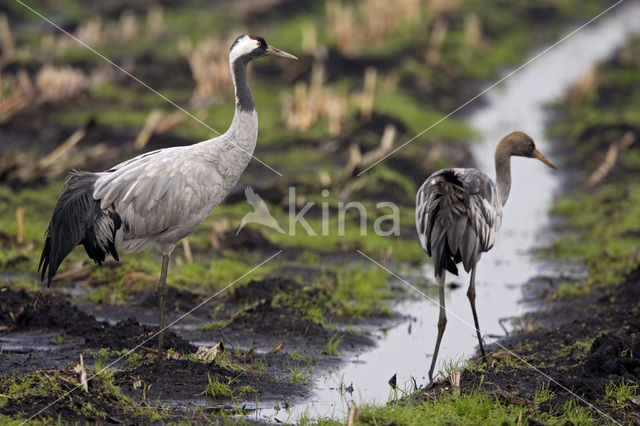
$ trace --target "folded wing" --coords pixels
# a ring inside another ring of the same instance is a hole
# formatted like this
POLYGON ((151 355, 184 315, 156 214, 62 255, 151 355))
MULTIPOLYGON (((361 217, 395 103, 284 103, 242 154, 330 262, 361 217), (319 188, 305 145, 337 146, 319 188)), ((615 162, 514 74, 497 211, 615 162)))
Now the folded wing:
POLYGON ((437 276, 445 270, 455 274, 459 273, 456 264, 462 262, 466 271, 470 271, 482 253, 488 251, 493 246, 501 218, 501 208, 494 183, 483 173, 475 169, 446 169, 435 173, 428 178, 418 192, 416 202, 416 226, 422 247, 433 259, 437 276))

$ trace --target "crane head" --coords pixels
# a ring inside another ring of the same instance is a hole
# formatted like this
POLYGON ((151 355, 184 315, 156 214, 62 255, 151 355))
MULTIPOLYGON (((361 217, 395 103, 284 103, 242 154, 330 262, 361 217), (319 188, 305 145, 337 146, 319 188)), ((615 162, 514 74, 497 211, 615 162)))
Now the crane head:
POLYGON ((549 160, 537 149, 533 140, 530 136, 523 132, 519 131, 516 131, 509 134, 503 138, 498 147, 497 152, 501 150, 507 150, 510 156, 519 156, 537 159, 552 168, 556 169, 556 166, 549 160))
POLYGON ((297 57, 267 44, 264 38, 254 35, 246 34, 237 38, 230 48, 230 62, 234 63, 237 59, 242 58, 248 61, 268 55, 284 57, 290 59, 298 59, 297 57))

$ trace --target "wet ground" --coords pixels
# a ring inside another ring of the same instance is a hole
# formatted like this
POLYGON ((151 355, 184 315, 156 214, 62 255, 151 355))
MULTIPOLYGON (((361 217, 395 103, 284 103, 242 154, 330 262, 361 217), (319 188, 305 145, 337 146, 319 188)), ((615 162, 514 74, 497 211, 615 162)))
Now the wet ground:
MULTIPOLYGON (((563 411, 569 401, 573 400, 583 407, 591 406, 591 415, 600 422, 607 423, 613 421, 638 423, 640 419, 640 406, 637 401, 623 401, 617 410, 612 410, 607 389, 611 384, 636 383, 640 382, 640 293, 636 290, 640 284, 640 268, 635 268, 621 285, 596 288, 588 295, 550 303, 546 290, 553 289, 554 284, 546 280, 528 283, 540 292, 539 297, 545 301, 546 308, 542 311, 525 315, 526 321, 536 325, 533 330, 522 330, 513 336, 500 340, 501 348, 494 344, 490 346, 489 362, 492 367, 479 370, 468 369, 463 372, 460 379, 460 390, 466 392, 481 388, 508 404, 523 405, 529 424, 536 424, 536 415, 526 412, 536 406, 535 394, 545 387, 552 392, 551 396, 537 406, 540 411, 548 413, 563 411), (504 348, 514 352, 520 359, 509 353, 504 348)), ((451 392, 451 385, 446 381, 434 387, 423 389, 423 394, 432 396, 451 392)))
MULTIPOLYGON (((338 244, 309 243, 301 249, 298 239, 288 246, 270 234, 247 227, 237 237, 232 226, 215 229, 223 220, 218 216, 207 222, 191 240, 197 264, 214 265, 227 259, 253 265, 254 260, 286 246, 286 264, 211 301, 195 312, 188 312, 213 290, 205 285, 226 285, 226 279, 196 274, 172 283, 168 297, 169 321, 181 318, 164 339, 171 356, 160 366, 154 366, 156 309, 153 287, 159 263, 147 254, 153 266, 136 264, 136 255, 124 259, 121 268, 110 264, 94 269, 84 262, 84 272, 55 284, 56 291, 34 292, 35 260, 51 199, 36 200, 34 210, 37 232, 27 243, 19 246, 12 233, 0 233, 0 246, 16 250, 0 260, 10 286, 0 291, 0 395, 14 395, 19 377, 51 377, 63 392, 44 393, 36 386, 22 398, 0 400, 0 413, 11 415, 39 414, 70 421, 150 422, 160 412, 175 420, 213 421, 226 415, 241 414, 262 421, 294 421, 311 406, 313 415, 344 417, 345 407, 337 403, 356 399, 383 404, 391 388, 386 383, 397 371, 399 384, 423 383, 435 330, 435 305, 416 298, 399 283, 384 277, 392 294, 384 308, 351 315, 330 311, 331 295, 338 287, 317 285, 324 273, 319 264, 362 267, 363 259, 354 250, 363 248, 364 239, 346 239, 338 244), (111 377, 98 376, 89 381, 90 398, 79 388, 70 399, 46 408, 81 382, 81 374, 73 371, 82 353, 90 376, 95 365, 115 368, 111 377), (119 387, 123 396, 131 396, 142 408, 130 411, 130 404, 109 390, 109 383, 119 387), (314 321, 305 299, 325 307, 314 321), (115 289, 98 301, 92 298, 106 287, 115 289), (217 354, 196 352, 201 345, 217 354), (30 292, 15 290, 24 285, 30 292), (134 355, 126 350, 138 347, 134 355)), ((375 148, 386 126, 392 123, 402 137, 411 137, 416 131, 403 117, 380 110, 368 121, 355 114, 347 118, 349 124, 337 137, 289 135, 276 147, 272 138, 257 154, 281 159, 277 166, 292 172, 285 182, 277 181, 254 162, 244 177, 279 214, 287 200, 287 185, 295 185, 303 197, 316 197, 324 186, 344 199, 399 201, 404 213, 412 209, 412 187, 440 165, 483 165, 460 140, 465 133, 448 129, 388 160, 388 170, 357 180, 343 174, 352 142, 357 141, 364 155, 375 148), (297 161, 301 147, 324 153, 321 160, 297 161), (321 168, 332 168, 327 184, 321 168)), ((26 192, 46 187, 48 181, 61 178, 71 166, 99 171, 136 152, 131 145, 145 119, 130 125, 114 125, 101 110, 84 115, 93 105, 120 110, 120 93, 109 104, 94 93, 85 94, 57 107, 83 113, 70 124, 61 126, 57 108, 37 104, 2 125, 10 143, 1 145, 0 181, 8 187, 26 192), (28 146, 47 152, 79 127, 87 129, 86 138, 65 164, 43 174, 31 173, 33 157, 13 155, 28 146)), ((504 251, 516 251, 517 262, 486 257, 487 272, 479 278, 478 293, 483 329, 492 335, 503 335, 498 319, 522 313, 519 284, 540 273, 539 264, 525 256, 541 224, 536 221, 519 236, 507 225, 504 251)), ((400 238, 367 252, 425 288, 421 264, 427 259, 402 248, 417 247, 410 213, 400 238)), ((432 106, 450 109, 475 92, 477 77, 439 71, 447 80, 435 87, 420 75, 412 75, 400 84, 434 99, 432 106)), ((383 59, 353 59, 331 47, 327 79, 361 75, 368 65, 387 72, 398 57, 397 52, 383 59)), ((281 64, 256 67, 253 80, 287 85, 310 78, 312 55, 296 69, 284 69, 281 64)), ((618 370, 628 364, 625 349, 636 345, 619 331, 627 325, 621 316, 612 333, 593 352, 614 351, 609 363, 618 370)), ((475 353, 475 340, 467 328, 450 325, 445 341, 443 358, 475 353)), ((179 102, 186 103, 192 89, 185 60, 151 60, 182 77, 170 82, 179 102)), ((184 125, 179 132, 153 135, 145 149, 192 143, 201 134, 184 125)), ((567 309, 554 316, 566 338, 590 338, 579 324, 584 314, 567 309), (560 313, 570 314, 568 324, 560 313)), ((529 383, 517 395, 524 395, 541 382, 526 370, 522 376, 500 370, 490 377, 506 389, 510 378, 529 383)), ((134 72, 156 88, 168 83, 145 59, 135 61, 134 72)), ((244 212, 230 210, 245 203, 242 185, 231 193, 220 215, 237 222, 244 212)), ((450 290, 450 305, 468 314, 463 275, 450 290)), ((478 157, 486 155, 506 123, 500 123, 500 130, 482 128, 488 142, 472 152, 478 157)), ((530 335, 529 348, 557 341, 553 334, 530 335)), ((576 378, 591 373, 576 356, 569 367, 576 378)), ((142 93, 126 106, 132 110, 148 108, 142 93)), ((346 295, 345 311, 365 296, 355 293, 346 295)), ((265 114, 272 126, 263 134, 272 135, 282 122, 265 114)), ((546 211, 551 198, 549 193, 533 212, 546 211)), ((276 96, 262 96, 262 105, 277 105, 276 96)), ((114 83, 135 91, 135 85, 118 77, 114 83)), ((465 373, 464 387, 483 378, 465 373)), ((176 257, 176 271, 188 262, 180 252, 176 257)), ((519 223, 517 208, 504 214, 519 223)), ((84 255, 79 252, 67 266, 75 266, 84 255)), ((76 61, 81 68, 92 69, 89 60, 76 61)), ((536 117, 536 131, 542 134, 542 118, 536 117)), ((551 356, 555 346, 536 350, 551 356)), ((319 218, 322 212, 317 207, 309 216, 319 218)), ((226 263, 220 269, 231 269, 237 265, 226 263)), ((419 130, 429 124, 419 120, 419 130)), ((541 110, 538 99, 532 109, 541 110)), ((551 286, 558 284, 552 273, 551 286)), ((603 324, 591 324, 602 331, 603 324)))
MULTIPOLYGON (((207 321, 207 316, 194 310, 165 335, 165 350, 171 349, 171 356, 158 368, 153 362, 157 349, 154 327, 140 324, 134 317, 126 317, 134 311, 139 318, 155 317, 157 313, 154 293, 143 294, 139 303, 135 307, 118 308, 83 304, 80 309, 70 303, 68 296, 44 293, 38 296, 5 288, 0 291, 0 343, 3 349, 0 364, 3 379, 10 375, 61 369, 78 362, 82 352, 88 368, 94 366, 97 351, 107 351, 106 361, 116 370, 114 383, 121 386, 123 393, 139 400, 144 390, 144 398, 172 405, 177 413, 203 407, 208 410, 227 409, 231 412, 242 406, 249 410, 279 407, 284 409, 308 396, 310 392, 309 385, 316 376, 339 367, 344 356, 364 351, 376 345, 374 339, 363 332, 329 330, 300 316, 296 311, 272 305, 273 297, 280 292, 305 291, 301 284, 289 279, 276 277, 261 281, 254 281, 216 300, 228 315, 219 311, 220 326, 213 330, 202 330, 199 325, 207 321), (185 357, 198 351, 191 342, 211 348, 219 342, 220 353, 214 362, 196 362, 185 357), (211 398, 203 394, 210 379, 230 384, 233 394, 211 398), (331 338, 339 343, 339 353, 322 354, 331 338), (133 362, 125 353, 135 347, 137 354, 133 362)), ((167 296, 168 323, 181 317, 199 303, 201 297, 172 289, 167 296)), ((30 402, 29 409, 35 413, 52 401, 46 398, 30 402)), ((377 328, 384 323, 391 323, 389 318, 368 321, 368 327, 377 328)), ((56 413, 54 409, 40 413, 47 416, 56 413)))

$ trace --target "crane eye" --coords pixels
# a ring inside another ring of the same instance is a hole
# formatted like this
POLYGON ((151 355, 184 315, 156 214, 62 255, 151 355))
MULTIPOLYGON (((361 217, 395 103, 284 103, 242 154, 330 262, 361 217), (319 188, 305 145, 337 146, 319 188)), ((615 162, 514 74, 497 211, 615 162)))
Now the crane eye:
POLYGON ((257 47, 261 47, 262 45, 263 44, 259 41, 257 41, 257 47))

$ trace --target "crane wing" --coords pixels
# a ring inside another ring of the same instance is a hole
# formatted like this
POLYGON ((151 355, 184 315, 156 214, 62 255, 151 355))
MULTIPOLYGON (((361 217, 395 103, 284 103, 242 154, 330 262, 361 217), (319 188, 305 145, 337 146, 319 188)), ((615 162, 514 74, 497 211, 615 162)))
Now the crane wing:
POLYGON ((500 225, 501 209, 497 199, 497 192, 493 183, 484 173, 474 169, 446 169, 435 173, 428 178, 418 192, 416 202, 416 226, 422 247, 433 259, 437 275, 446 269, 457 275, 456 263, 463 262, 465 270, 469 271, 477 261, 480 254, 490 249, 493 245, 496 233, 500 225))
POLYGON ((479 252, 485 252, 491 249, 495 242, 496 236, 501 224, 502 205, 499 200, 496 186, 492 180, 485 174, 475 169, 460 169, 466 171, 459 176, 465 189, 465 204, 467 209, 467 213, 470 223, 478 238, 479 248, 479 252))
POLYGON ((94 186, 93 198, 100 201, 102 210, 112 205, 123 220, 124 240, 140 240, 132 250, 142 250, 154 242, 154 236, 161 233, 172 232, 188 234, 206 218, 213 207, 222 201, 226 193, 222 187, 223 179, 214 168, 202 162, 190 161, 186 151, 178 147, 156 151, 138 156, 102 173, 94 186))

